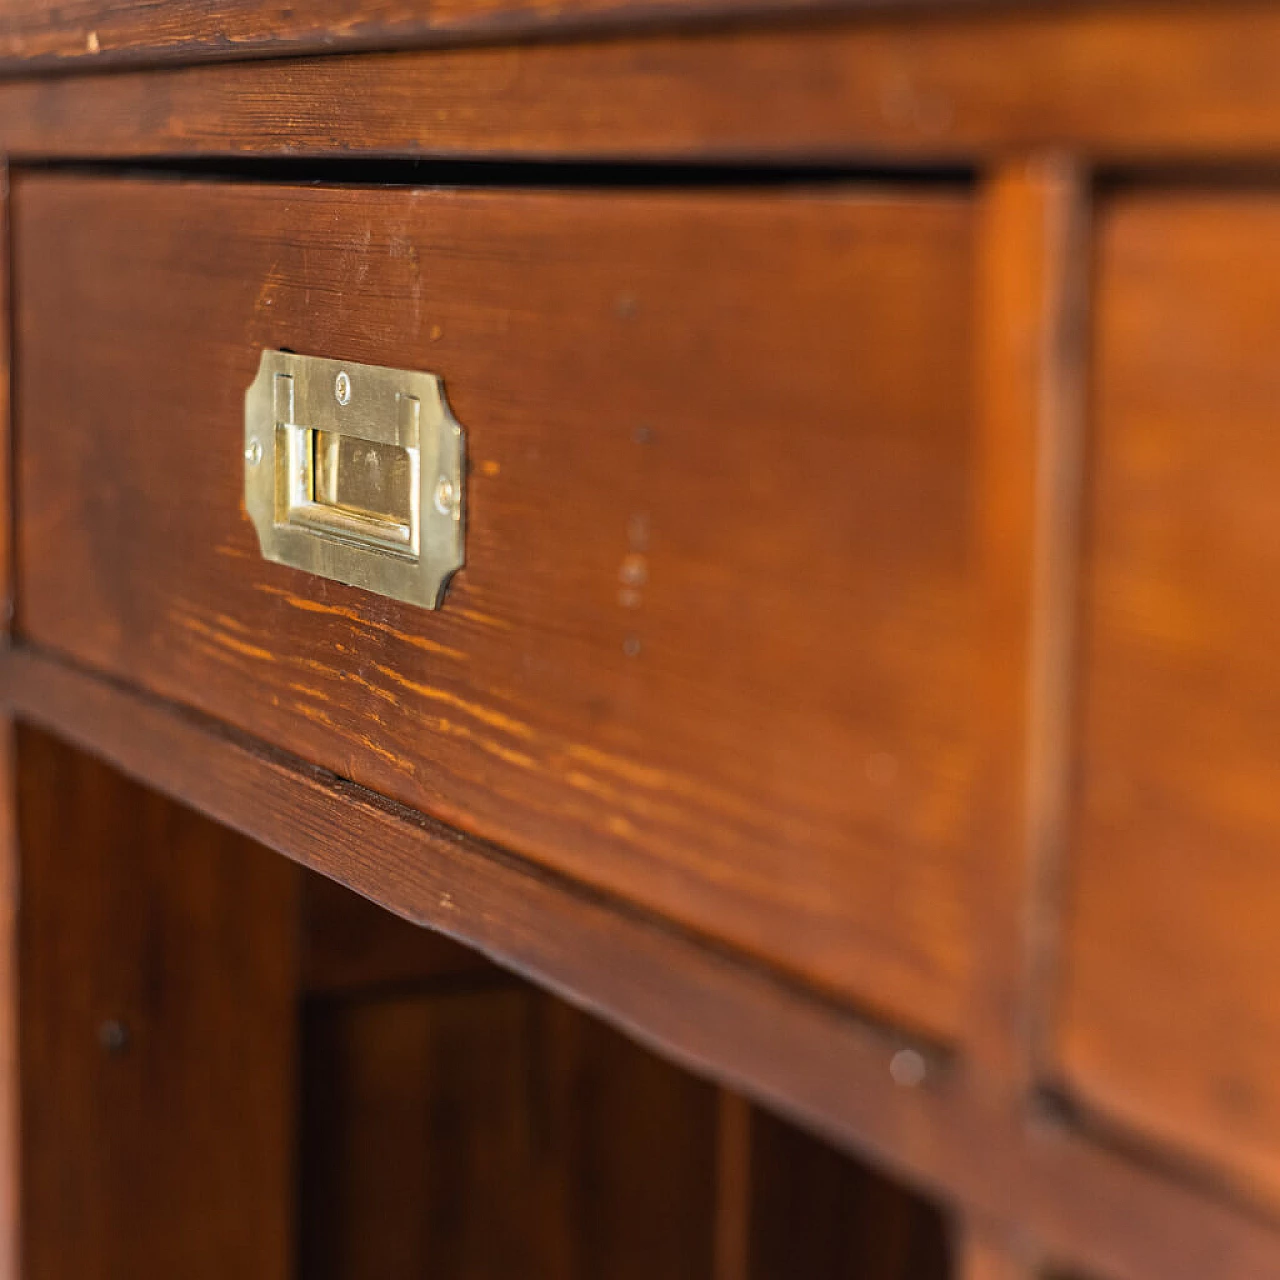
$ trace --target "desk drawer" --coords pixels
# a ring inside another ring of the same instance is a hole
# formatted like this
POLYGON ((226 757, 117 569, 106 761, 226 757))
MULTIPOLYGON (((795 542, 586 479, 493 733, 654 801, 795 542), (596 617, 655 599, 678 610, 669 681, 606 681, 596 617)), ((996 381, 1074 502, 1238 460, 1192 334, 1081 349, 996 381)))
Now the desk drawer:
POLYGON ((1071 890, 1056 1057, 1059 1073, 1097 1109, 1280 1194, 1280 648, 1280 257, 1280 196, 1266 191, 1207 193, 1138 190, 1112 196, 1099 219, 1094 428, 1082 662, 1080 811, 1068 871, 1071 890))
POLYGON ((14 190, 20 630, 24 638, 219 718, 356 781, 943 1038, 960 1022, 969 949, 962 895, 973 766, 970 437, 971 213, 966 192, 948 188, 684 193, 314 188, 29 176, 14 190), (435 613, 265 562, 243 506, 243 396, 267 347, 439 374, 468 439, 466 563, 435 613))

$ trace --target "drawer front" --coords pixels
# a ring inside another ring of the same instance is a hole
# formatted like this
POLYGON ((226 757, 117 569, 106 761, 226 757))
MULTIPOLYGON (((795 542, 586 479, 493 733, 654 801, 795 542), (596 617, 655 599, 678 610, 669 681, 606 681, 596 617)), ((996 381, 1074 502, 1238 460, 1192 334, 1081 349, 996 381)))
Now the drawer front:
POLYGON ((973 768, 970 433, 971 211, 964 191, 706 193, 359 190, 28 176, 14 190, 21 634, 29 640, 219 718, 388 795, 943 1038, 957 1033, 969 953, 962 896, 973 768), (468 447, 466 562, 436 614, 264 562, 243 505, 243 396, 265 347, 439 373, 468 447))
POLYGON ((1100 226, 1093 431, 1079 756, 1081 771, 1056 1062, 1072 1087, 1111 1115, 1280 1192, 1280 708, 1280 258, 1280 195, 1133 193, 1107 204, 1100 226))

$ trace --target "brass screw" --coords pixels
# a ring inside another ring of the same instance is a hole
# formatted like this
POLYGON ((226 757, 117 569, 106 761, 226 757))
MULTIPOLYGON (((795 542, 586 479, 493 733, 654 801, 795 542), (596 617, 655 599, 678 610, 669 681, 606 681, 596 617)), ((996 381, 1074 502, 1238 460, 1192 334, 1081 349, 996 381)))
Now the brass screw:
POLYGON ((345 405, 349 403, 351 398, 351 385, 349 375, 344 371, 340 371, 337 375, 335 381, 335 398, 340 405, 345 405))

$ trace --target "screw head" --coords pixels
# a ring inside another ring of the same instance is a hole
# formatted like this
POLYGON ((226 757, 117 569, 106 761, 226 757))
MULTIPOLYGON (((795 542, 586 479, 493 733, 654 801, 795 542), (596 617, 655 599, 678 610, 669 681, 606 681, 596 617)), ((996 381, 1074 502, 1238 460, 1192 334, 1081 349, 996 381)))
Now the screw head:
POLYGON ((927 1067, 924 1057, 918 1052, 911 1049, 902 1049, 894 1054, 890 1063, 890 1074, 895 1083, 906 1088, 916 1088, 924 1082, 927 1072, 927 1067))
POLYGON ((130 1032, 128 1026, 122 1021, 112 1018, 102 1022, 98 1029, 98 1037, 100 1045, 107 1053, 115 1055, 124 1052, 130 1042, 130 1032))
POLYGON ((245 458, 247 463, 251 466, 256 466, 260 463, 262 456, 262 447, 260 441, 255 437, 250 440, 245 450, 245 458))
POLYGON ((334 391, 337 402, 341 405, 349 404, 351 397, 351 384, 349 376, 345 371, 341 371, 336 375, 334 391))
POLYGON ((442 476, 438 479, 434 492, 434 505, 439 513, 445 515, 452 514, 455 498, 454 484, 446 477, 442 476))

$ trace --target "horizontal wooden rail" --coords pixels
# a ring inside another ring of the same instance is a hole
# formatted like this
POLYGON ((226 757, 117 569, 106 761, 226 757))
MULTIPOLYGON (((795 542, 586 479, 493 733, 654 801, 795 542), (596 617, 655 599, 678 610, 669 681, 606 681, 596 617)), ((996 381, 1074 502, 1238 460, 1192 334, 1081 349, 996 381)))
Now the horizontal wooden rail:
POLYGON ((0 9, 0 72, 167 64, 174 65, 299 54, 428 47, 460 42, 628 28, 715 21, 752 16, 851 11, 895 11, 976 6, 985 0, 429 0, 381 0, 374 6, 355 0, 311 0, 304 7, 247 0, 155 0, 143 5, 120 0, 93 0, 70 7, 55 0, 37 0, 0 9))
POLYGON ((0 150, 20 159, 235 156, 406 157, 714 162, 967 163, 1028 148, 1062 148, 1096 161, 1153 163, 1280 160, 1280 10, 1269 4, 1062 8, 850 19, 795 28, 370 55, 50 78, 0 84, 0 150))

